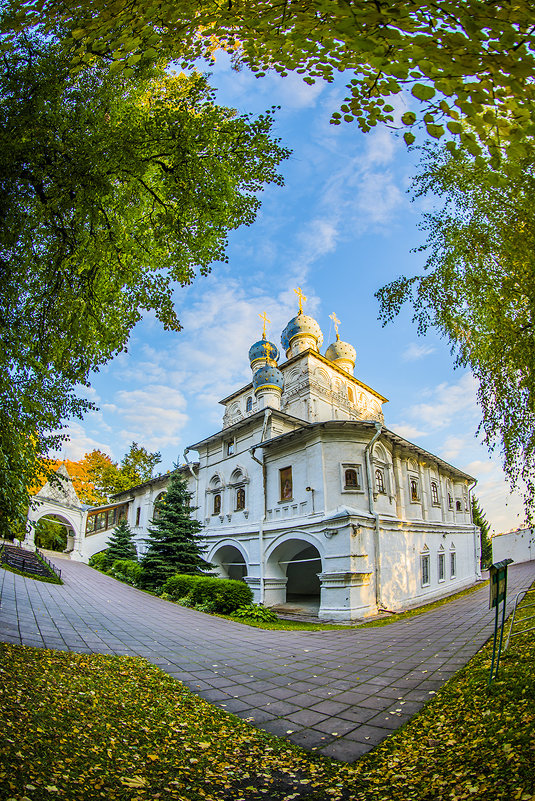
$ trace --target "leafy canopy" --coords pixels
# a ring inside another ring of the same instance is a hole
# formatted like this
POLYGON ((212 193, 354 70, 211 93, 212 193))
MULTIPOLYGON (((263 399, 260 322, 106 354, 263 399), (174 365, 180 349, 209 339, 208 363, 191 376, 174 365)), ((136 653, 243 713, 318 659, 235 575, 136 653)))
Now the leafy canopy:
MULTIPOLYGON (((146 310, 152 310, 166 328, 180 330, 171 296, 176 286, 189 284, 197 272, 206 273, 214 260, 224 260, 228 231, 253 221, 260 204, 259 193, 266 183, 282 183, 276 167, 289 153, 270 136, 272 113, 253 119, 216 104, 214 94, 202 76, 169 74, 159 65, 142 68, 133 76, 113 73, 103 61, 72 77, 69 57, 53 36, 41 37, 33 31, 4 39, 0 77, 0 339, 0 527, 5 535, 15 519, 23 519, 31 487, 49 450, 61 449, 63 420, 83 415, 93 404, 77 396, 75 386, 125 347, 132 328, 146 310)), ((13 21, 5 13, 1 20, 7 28, 13 21)))
MULTIPOLYGON (((202 55, 211 57, 218 46, 232 53, 236 62, 248 64, 259 76, 272 68, 282 75, 294 70, 310 83, 317 79, 332 81, 337 72, 351 72, 347 96, 331 122, 356 121, 364 132, 380 122, 394 123, 392 96, 409 89, 420 112, 404 114, 405 126, 422 125, 432 139, 453 133, 470 153, 478 153, 481 144, 496 153, 506 140, 516 147, 525 133, 535 134, 533 114, 535 59, 535 30, 532 3, 522 0, 513 4, 504 0, 447 0, 407 2, 352 0, 293 0, 289 2, 266 2, 262 0, 236 0, 197 2, 190 0, 162 0, 156 4, 135 0, 116 0, 112 4, 99 0, 33 0, 18 11, 15 25, 36 24, 44 15, 68 29, 67 43, 75 53, 73 64, 79 67, 102 55, 112 59, 112 70, 131 72, 137 65, 165 53, 190 65, 202 55)), ((409 144, 415 139, 410 129, 404 137, 409 144)))
POLYGON ((433 194, 442 200, 435 210, 425 215, 422 227, 428 234, 426 272, 412 277, 403 276, 378 291, 383 323, 391 321, 405 302, 412 303, 420 334, 433 326, 449 341, 458 366, 469 366, 479 383, 478 399, 483 415, 482 427, 487 445, 501 448, 506 473, 513 488, 525 487, 525 506, 529 515, 535 510, 535 217, 533 207, 535 188, 535 159, 504 160, 498 172, 488 162, 482 163, 461 155, 453 157, 437 148, 429 149, 414 184, 417 197, 433 194))

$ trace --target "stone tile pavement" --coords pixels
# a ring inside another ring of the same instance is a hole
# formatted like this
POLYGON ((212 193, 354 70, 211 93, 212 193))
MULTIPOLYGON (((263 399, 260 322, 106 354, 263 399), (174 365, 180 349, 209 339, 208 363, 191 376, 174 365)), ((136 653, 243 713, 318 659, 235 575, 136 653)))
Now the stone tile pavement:
MULTIPOLYGON (((43 648, 144 657, 177 679, 203 698, 271 733, 282 736, 303 747, 347 762, 356 760, 404 723, 428 701, 437 689, 475 654, 493 631, 494 613, 488 609, 488 588, 449 603, 436 610, 380 628, 314 631, 263 631, 186 609, 136 590, 79 563, 57 558, 65 584, 61 586, 34 581, 0 569, 0 641, 43 648)), ((509 566, 509 598, 535 580, 535 562, 509 566)))

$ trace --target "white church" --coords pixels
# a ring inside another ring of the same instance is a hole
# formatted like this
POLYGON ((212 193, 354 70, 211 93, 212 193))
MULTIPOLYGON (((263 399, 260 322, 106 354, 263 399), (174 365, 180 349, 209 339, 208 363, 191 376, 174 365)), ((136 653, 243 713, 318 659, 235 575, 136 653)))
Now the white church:
MULTIPOLYGON (((203 524, 205 555, 223 577, 242 579, 252 588, 255 600, 269 606, 315 604, 320 619, 346 621, 366 617, 382 609, 399 610, 448 595, 471 585, 480 577, 480 535, 471 518, 470 492, 475 479, 385 427, 382 407, 387 399, 354 376, 356 349, 339 338, 337 317, 333 313, 337 339, 321 354, 323 336, 318 322, 303 312, 301 291, 297 289, 299 309, 282 333, 283 362, 277 346, 266 338, 265 315, 263 337, 248 350, 253 380, 223 399, 222 429, 185 449, 186 464, 179 469, 187 478, 198 520, 203 524)), ((126 516, 140 547, 169 478, 167 473, 119 495, 107 507, 83 507, 70 493, 70 513, 54 511, 49 484, 38 493, 41 504, 29 514, 33 522, 46 514, 62 514, 71 529, 70 544, 71 558, 87 561, 91 555, 103 549, 117 520, 126 516)), ((26 542, 33 542, 31 529, 26 542)))

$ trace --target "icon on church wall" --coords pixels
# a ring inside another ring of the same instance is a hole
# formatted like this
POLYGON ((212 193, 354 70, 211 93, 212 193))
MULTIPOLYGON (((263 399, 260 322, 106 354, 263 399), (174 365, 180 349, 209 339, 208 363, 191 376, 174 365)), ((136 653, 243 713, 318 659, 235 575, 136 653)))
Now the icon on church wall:
POLYGON ((288 467, 280 470, 280 500, 291 500, 293 496, 292 475, 292 468, 288 467))

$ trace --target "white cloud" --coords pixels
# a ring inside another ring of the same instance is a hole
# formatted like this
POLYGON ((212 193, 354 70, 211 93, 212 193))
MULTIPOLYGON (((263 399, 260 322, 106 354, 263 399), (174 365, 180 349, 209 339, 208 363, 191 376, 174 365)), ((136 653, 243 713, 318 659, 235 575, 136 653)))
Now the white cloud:
POLYGON ((186 412, 186 400, 181 392, 173 387, 162 385, 147 385, 143 389, 123 390, 117 392, 115 397, 121 418, 128 422, 129 430, 121 432, 121 439, 125 445, 133 440, 142 442, 146 447, 154 448, 172 444, 178 440, 178 434, 188 422, 189 418, 186 412))
POLYGON ((471 443, 466 437, 453 436, 449 436, 444 443, 440 450, 440 454, 445 460, 450 462, 460 454, 464 452, 471 443))
POLYGON ((428 433, 408 423, 394 423, 387 426, 396 433, 410 441, 414 441, 421 437, 426 437, 428 433))
POLYGON ((428 402, 413 405, 408 411, 409 416, 428 426, 432 430, 449 427, 457 416, 462 415, 465 422, 470 418, 474 420, 480 415, 476 400, 477 383, 471 372, 466 372, 457 383, 442 383, 426 391, 422 395, 429 398, 428 402))
POLYGON ((436 351, 434 346, 415 343, 410 343, 403 353, 401 357, 403 361, 416 361, 436 351))
POLYGON ((108 442, 91 437, 80 423, 74 422, 70 422, 64 432, 68 434, 69 439, 63 443, 61 450, 56 451, 59 457, 68 459, 74 461, 78 461, 87 453, 97 449, 109 454, 110 452, 110 446, 108 442))

